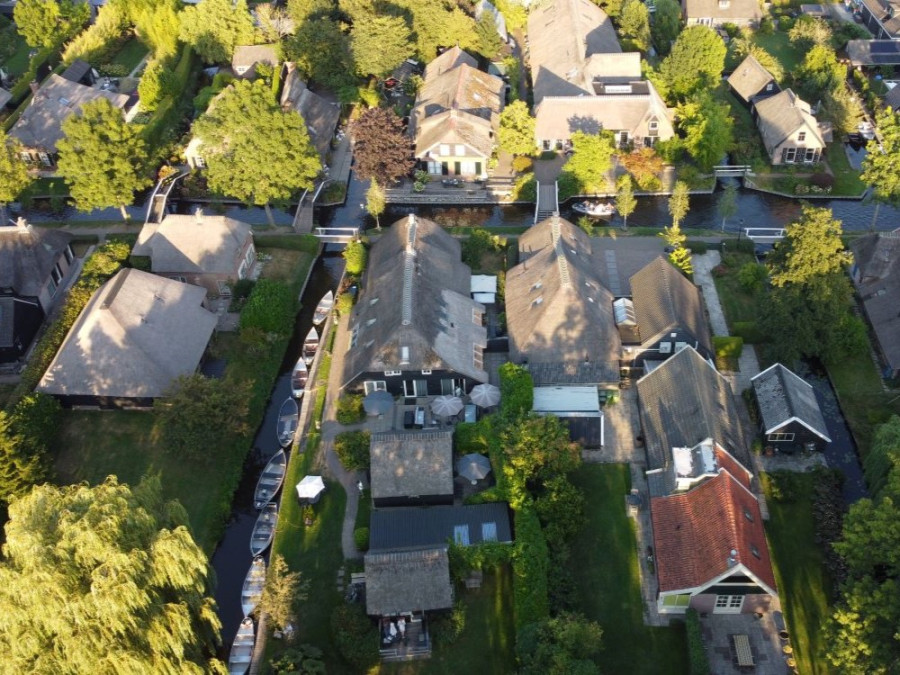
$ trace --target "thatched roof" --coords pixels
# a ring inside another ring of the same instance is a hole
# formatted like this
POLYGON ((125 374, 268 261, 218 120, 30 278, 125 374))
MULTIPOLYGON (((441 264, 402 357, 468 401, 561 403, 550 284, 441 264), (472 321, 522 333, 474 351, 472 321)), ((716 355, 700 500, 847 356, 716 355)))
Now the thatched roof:
POLYGON ((72 238, 71 234, 57 230, 36 228, 21 221, 15 225, 0 224, 0 288, 12 288, 15 294, 22 297, 37 297, 55 265, 59 256, 69 244, 72 238))
POLYGON ((764 68, 754 56, 748 55, 728 78, 728 84, 737 95, 747 103, 769 87, 776 93, 779 89, 772 74, 764 68))
POLYGON ((809 148, 823 148, 825 144, 816 119, 812 114, 809 104, 802 100, 789 88, 777 94, 759 101, 755 105, 757 124, 766 150, 769 155, 783 142, 798 132, 804 132, 808 134, 803 146, 809 148))
POLYGON ((381 433, 373 434, 370 439, 371 485, 373 499, 443 495, 453 495, 452 431, 431 431, 417 433, 413 432, 381 433))
POLYGON ((423 611, 447 609, 453 606, 453 597, 447 547, 414 551, 367 554, 364 559, 366 579, 366 610, 369 615, 392 615, 410 611, 423 611))

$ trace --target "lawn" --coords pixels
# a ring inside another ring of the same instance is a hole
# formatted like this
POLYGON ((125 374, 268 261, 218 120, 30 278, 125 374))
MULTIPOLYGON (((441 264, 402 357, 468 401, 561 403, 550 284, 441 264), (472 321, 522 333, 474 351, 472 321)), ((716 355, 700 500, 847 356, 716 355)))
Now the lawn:
POLYGON ((15 31, 10 31, 10 34, 15 36, 16 44, 16 49, 9 57, 2 62, 2 67, 7 71, 9 75, 17 77, 23 74, 28 68, 30 59, 29 56, 30 48, 24 40, 15 31))
POLYGON ((776 58, 781 63, 786 79, 798 68, 804 58, 804 53, 798 50, 791 44, 787 33, 776 31, 768 35, 763 35, 756 31, 753 41, 776 58))
POLYGON ((826 152, 827 162, 833 172, 834 178, 833 194, 844 195, 861 195, 867 186, 860 178, 860 173, 851 167, 843 146, 840 142, 835 142, 828 145, 826 152))
POLYGON ((395 675, 411 675, 426 674, 455 675, 459 673, 473 673, 498 674, 515 672, 514 643, 515 634, 512 603, 512 569, 508 565, 485 571, 482 588, 461 591, 466 608, 465 629, 453 644, 444 646, 436 645, 431 659, 397 664, 386 664, 381 666, 379 673, 395 675))
POLYGON ((129 73, 137 66, 148 52, 148 48, 135 37, 131 37, 123 46, 111 61, 112 64, 126 67, 129 73))
POLYGON ((598 621, 603 629, 603 651, 599 659, 604 672, 637 675, 665 672, 669 675, 688 672, 686 641, 683 623, 666 628, 645 626, 643 622, 638 559, 633 522, 626 516, 624 496, 630 489, 629 466, 620 464, 585 464, 572 475, 572 482, 582 490, 587 500, 583 530, 572 546, 570 567, 581 599, 580 610, 589 618, 598 621))
POLYGON ((832 583, 823 566, 823 558, 816 538, 812 504, 814 474, 796 474, 797 493, 793 502, 787 503, 772 499, 769 476, 762 474, 761 479, 766 493, 770 516, 766 527, 778 589, 796 658, 801 672, 807 675, 820 675, 832 672, 825 659, 821 627, 830 615, 829 607, 832 589, 832 583))
POLYGON ((69 196, 69 187, 63 179, 58 177, 39 177, 30 183, 22 196, 25 198, 33 198, 39 196, 58 196, 65 197, 69 196))

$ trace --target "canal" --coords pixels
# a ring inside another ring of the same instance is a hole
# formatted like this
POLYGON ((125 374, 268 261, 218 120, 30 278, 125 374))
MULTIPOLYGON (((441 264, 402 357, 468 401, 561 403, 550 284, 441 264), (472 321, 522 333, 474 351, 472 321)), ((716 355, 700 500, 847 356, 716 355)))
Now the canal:
MULTIPOLYGON (((281 404, 290 394, 290 373, 300 354, 304 338, 312 325, 312 317, 316 304, 328 290, 336 290, 343 271, 344 261, 339 252, 327 251, 314 262, 308 284, 302 298, 302 307, 296 318, 293 335, 271 394, 264 418, 255 436, 253 448, 246 459, 242 479, 233 499, 231 515, 223 536, 212 558, 217 581, 215 595, 222 627, 223 644, 229 648, 243 617, 240 600, 243 582, 252 560, 249 547, 251 532, 258 514, 253 505, 253 496, 259 475, 266 462, 280 447, 276 437, 276 421, 281 404)), ((293 486, 284 485, 282 491, 293 490, 293 486)))

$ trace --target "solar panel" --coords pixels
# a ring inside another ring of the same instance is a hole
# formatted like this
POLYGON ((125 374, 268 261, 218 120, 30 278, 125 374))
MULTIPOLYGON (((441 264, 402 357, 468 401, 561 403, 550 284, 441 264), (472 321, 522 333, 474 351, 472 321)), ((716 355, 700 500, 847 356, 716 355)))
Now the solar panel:
POLYGON ((900 54, 900 44, 894 41, 872 41, 869 45, 871 53, 876 54, 900 54))

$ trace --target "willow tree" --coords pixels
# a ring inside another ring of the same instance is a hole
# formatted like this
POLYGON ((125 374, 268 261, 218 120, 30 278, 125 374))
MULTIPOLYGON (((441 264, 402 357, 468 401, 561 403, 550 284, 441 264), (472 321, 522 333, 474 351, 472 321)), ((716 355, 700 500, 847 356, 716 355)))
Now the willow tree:
POLYGON ((321 168, 320 158, 311 142, 304 120, 300 114, 292 111, 283 112, 274 99, 269 86, 260 80, 253 83, 241 81, 225 91, 196 123, 195 132, 203 142, 209 185, 213 190, 251 204, 265 207, 270 224, 275 225, 269 204, 276 200, 286 200, 300 190, 312 188, 321 168))
POLYGON ((9 506, 4 562, 0 566, 0 604, 4 618, 0 625, 0 647, 6 672, 77 673, 188 673, 223 672, 222 664, 213 658, 221 630, 214 602, 210 597, 210 569, 206 557, 188 532, 186 511, 176 502, 163 501, 159 479, 148 479, 132 489, 111 477, 98 486, 41 486, 9 506))

